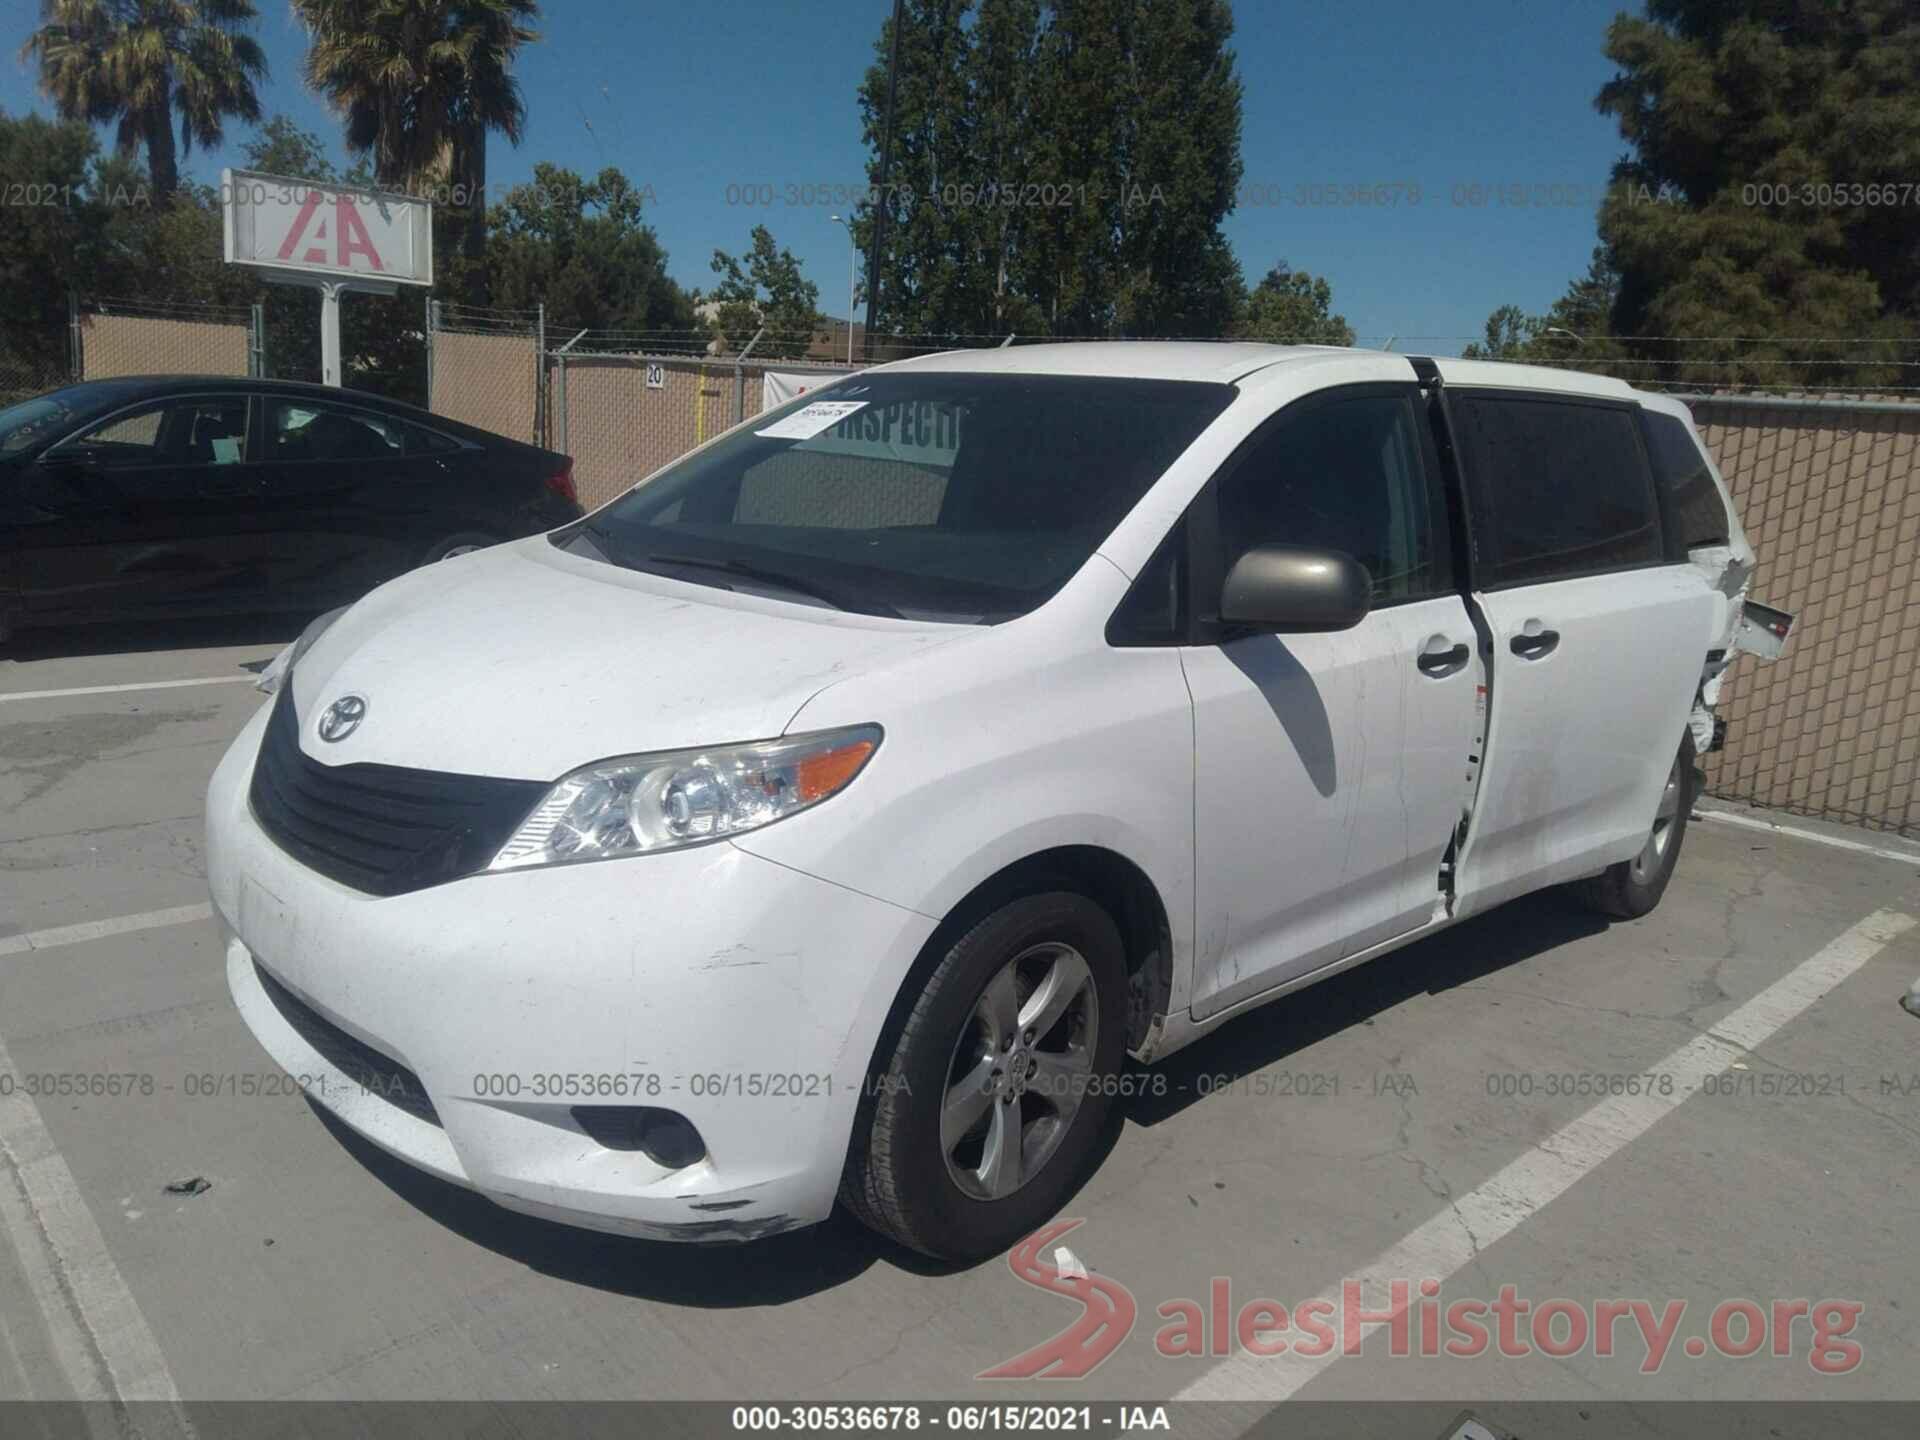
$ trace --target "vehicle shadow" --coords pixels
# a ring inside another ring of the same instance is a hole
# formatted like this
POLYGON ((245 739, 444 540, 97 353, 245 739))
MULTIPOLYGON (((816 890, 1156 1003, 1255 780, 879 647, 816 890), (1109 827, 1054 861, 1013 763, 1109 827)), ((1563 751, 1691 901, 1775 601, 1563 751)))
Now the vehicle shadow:
MULTIPOLYGON (((789 1303, 843 1284, 880 1262, 928 1278, 950 1275, 975 1267, 941 1263, 874 1235, 841 1207, 822 1225, 743 1244, 661 1242, 593 1232, 508 1211, 469 1191, 421 1172, 369 1143, 309 1099, 309 1106, 339 1143, 399 1198, 471 1242, 553 1278, 618 1295, 702 1308, 727 1308, 789 1303)), ((1164 1095, 1134 1095, 1113 1108, 1081 1182, 1096 1174, 1129 1123, 1148 1127, 1170 1119, 1202 1096, 1194 1081, 1203 1074, 1213 1086, 1251 1073, 1410 998, 1467 983, 1606 926, 1549 892, 1518 901, 1234 1021, 1165 1063, 1168 1084, 1164 1095)))
POLYGON ((1130 1066, 1135 1077, 1164 1075, 1166 1083, 1128 1096, 1120 1102, 1128 1120, 1143 1127, 1161 1123, 1233 1081, 1273 1065, 1311 1045, 1371 1018, 1420 993, 1435 994, 1482 978, 1574 940, 1606 930, 1607 920, 1573 904, 1556 889, 1523 897, 1239 1017, 1156 1067, 1130 1066))
POLYGON ((259 661, 244 668, 263 668, 281 648, 296 638, 318 611, 291 610, 284 612, 240 616, 118 622, 91 625, 22 630, 0 647, 0 661, 25 661, 176 650, 261 646, 259 661))

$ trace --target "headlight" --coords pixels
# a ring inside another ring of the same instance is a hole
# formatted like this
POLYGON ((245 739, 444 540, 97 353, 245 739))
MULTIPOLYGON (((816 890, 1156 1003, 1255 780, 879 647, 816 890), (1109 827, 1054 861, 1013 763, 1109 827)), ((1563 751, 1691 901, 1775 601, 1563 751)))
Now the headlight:
POLYGON ((879 745, 883 733, 877 725, 863 725, 735 746, 666 752, 613 759, 582 768, 559 780, 487 867, 491 871, 612 858, 677 848, 756 829, 816 804, 841 790, 857 776, 879 745))
POLYGON ((254 683, 257 690, 269 694, 275 693, 298 661, 326 630, 333 623, 350 607, 343 606, 322 614, 311 622, 294 642, 282 650, 259 675, 254 683))

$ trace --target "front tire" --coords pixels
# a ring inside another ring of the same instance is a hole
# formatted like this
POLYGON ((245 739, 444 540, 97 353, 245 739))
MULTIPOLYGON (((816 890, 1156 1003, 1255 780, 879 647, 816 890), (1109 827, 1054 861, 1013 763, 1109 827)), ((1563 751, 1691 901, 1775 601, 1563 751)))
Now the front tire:
POLYGON ((1587 907, 1616 919, 1637 919, 1649 913, 1659 904, 1677 864, 1694 799, 1694 746, 1690 731, 1685 734, 1663 790, 1650 833, 1640 853, 1575 886, 1574 893, 1587 907))
POLYGON ((1053 1215, 1083 1178, 1111 1109, 1125 1050, 1127 995, 1123 944, 1113 920, 1103 908, 1076 893, 1057 891, 1014 899, 975 924, 947 951, 916 998, 890 1055, 883 1057, 850 1152, 841 1197, 867 1225, 922 1253, 949 1261, 974 1261, 1007 1249, 1053 1215))

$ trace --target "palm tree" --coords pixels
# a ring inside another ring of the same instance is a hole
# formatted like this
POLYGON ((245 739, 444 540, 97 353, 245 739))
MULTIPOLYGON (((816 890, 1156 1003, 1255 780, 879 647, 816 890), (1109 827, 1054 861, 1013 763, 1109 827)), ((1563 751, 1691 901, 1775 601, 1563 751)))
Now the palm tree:
POLYGON ((221 144, 226 117, 257 121, 262 114, 253 83, 267 75, 267 62, 259 43, 242 29, 258 18, 251 0, 42 0, 42 24, 21 48, 22 61, 37 61, 40 84, 64 119, 116 124, 116 145, 125 156, 144 143, 156 200, 169 199, 178 188, 178 156, 221 144), (175 114, 180 128, 177 151, 173 131, 175 114))
POLYGON ((537 0, 291 0, 293 11, 310 33, 305 78, 344 117, 348 150, 372 158, 378 183, 402 189, 432 179, 449 181, 454 205, 466 209, 462 251, 476 261, 485 249, 486 133, 497 130, 517 146, 523 135, 526 110, 511 64, 519 47, 540 37, 529 25, 540 17, 537 0))

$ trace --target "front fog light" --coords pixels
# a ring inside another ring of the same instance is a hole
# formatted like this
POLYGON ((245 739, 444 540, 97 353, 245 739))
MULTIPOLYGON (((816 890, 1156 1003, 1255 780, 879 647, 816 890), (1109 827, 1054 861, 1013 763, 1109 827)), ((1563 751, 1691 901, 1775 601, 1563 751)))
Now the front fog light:
POLYGON ((678 1170, 698 1162, 706 1155, 705 1143, 692 1123, 676 1112, 658 1107, 632 1106, 575 1106, 570 1113, 589 1137, 605 1148, 620 1151, 639 1151, 667 1170, 678 1170))
POLYGON ((883 737, 879 726, 864 725, 742 745, 625 757, 585 767, 559 780, 490 863, 491 871, 602 859, 670 849, 753 830, 821 802, 848 785, 871 758, 883 737))

